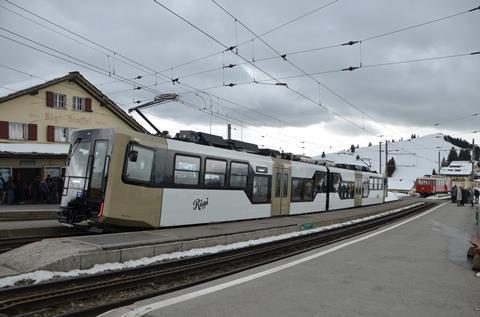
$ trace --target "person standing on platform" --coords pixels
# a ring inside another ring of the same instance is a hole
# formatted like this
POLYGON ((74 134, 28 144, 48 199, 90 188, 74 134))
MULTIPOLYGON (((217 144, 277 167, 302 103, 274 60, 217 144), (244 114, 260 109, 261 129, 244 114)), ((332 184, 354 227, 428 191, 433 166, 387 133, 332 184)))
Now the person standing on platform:
POLYGON ((11 176, 10 175, 6 184, 7 198, 7 202, 9 205, 13 204, 14 200, 15 190, 16 186, 13 180, 13 177, 11 176))
POLYGON ((0 176, 0 204, 2 204, 4 200, 4 194, 3 194, 6 188, 6 183, 2 176, 0 176))
POLYGON ((457 206, 460 207, 462 202, 462 189, 460 185, 457 189, 456 198, 457 202, 457 206))
POLYGON ((455 203, 456 201, 457 187, 456 185, 452 187, 451 192, 451 197, 452 203, 455 203))
POLYGON ((40 198, 39 196, 40 184, 41 177, 39 176, 37 176, 33 181, 31 185, 31 193, 32 201, 35 205, 36 204, 39 202, 40 198))

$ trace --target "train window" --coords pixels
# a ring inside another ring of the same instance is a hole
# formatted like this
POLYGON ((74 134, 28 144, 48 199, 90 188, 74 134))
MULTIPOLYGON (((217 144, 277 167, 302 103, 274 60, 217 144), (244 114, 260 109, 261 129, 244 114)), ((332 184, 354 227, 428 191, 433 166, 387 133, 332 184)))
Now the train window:
POLYGON ((305 180, 304 184, 303 195, 303 200, 312 201, 314 197, 313 185, 313 181, 311 180, 305 180))
POLYGON ((363 185, 362 196, 362 197, 367 198, 369 195, 369 183, 368 181, 364 181, 363 185))
POLYGON ((275 180, 275 196, 276 198, 280 197, 281 187, 281 173, 276 173, 275 180))
POLYGON ((269 202, 269 180, 268 176, 264 175, 255 175, 253 178, 253 184, 252 201, 255 203, 265 203, 269 202))
POLYGON ((332 173, 331 176, 331 183, 329 191, 332 192, 338 192, 341 180, 342 180, 341 175, 338 173, 332 173))
POLYGON ((204 184, 208 186, 214 186, 223 187, 225 184, 226 165, 226 161, 211 159, 206 159, 204 184))
POLYGON ((248 173, 248 164, 244 163, 231 162, 230 173, 230 186, 233 187, 246 187, 247 183, 248 173))
POLYGON ((288 195, 288 174, 285 174, 284 172, 283 179, 283 193, 282 197, 287 197, 288 195))
POLYGON ((314 177, 314 181, 313 185, 314 185, 315 192, 320 193, 324 193, 326 192, 327 176, 326 172, 320 171, 316 171, 314 177))
POLYGON ((198 157, 185 156, 181 155, 176 155, 175 160, 174 183, 177 184, 194 185, 198 185, 199 181, 200 162, 200 158, 198 157))
POLYGON ((130 180, 144 182, 150 182, 152 173, 154 150, 142 146, 136 145, 132 145, 130 149, 130 153, 136 153, 136 160, 131 160, 129 154, 127 161, 127 165, 125 173, 125 177, 130 180))
POLYGON ((302 200, 303 184, 303 179, 299 178, 292 178, 291 193, 291 201, 300 201, 302 200))

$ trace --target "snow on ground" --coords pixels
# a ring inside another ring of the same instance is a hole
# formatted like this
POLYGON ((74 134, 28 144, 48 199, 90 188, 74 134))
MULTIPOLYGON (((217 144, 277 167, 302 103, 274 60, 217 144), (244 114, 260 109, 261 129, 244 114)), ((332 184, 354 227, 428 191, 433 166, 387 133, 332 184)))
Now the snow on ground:
POLYGON ((450 194, 446 194, 442 193, 443 194, 438 194, 427 197, 426 199, 435 200, 446 200, 451 198, 450 194))
POLYGON ((396 201, 400 199, 402 197, 410 196, 409 194, 394 192, 388 191, 387 193, 387 197, 385 198, 385 202, 396 201))
MULTIPOLYGON (((396 169, 393 175, 388 181, 388 188, 395 190, 409 191, 414 185, 416 178, 431 174, 434 168, 438 174, 438 154, 440 151, 440 159, 448 156, 449 150, 453 147, 458 150, 459 148, 444 140, 444 134, 438 133, 412 139, 393 142, 388 144, 388 159, 393 157, 396 163, 396 169)), ((379 144, 368 147, 363 147, 356 149, 354 154, 347 150, 335 153, 327 154, 325 159, 331 160, 340 163, 360 165, 366 165, 370 164, 372 170, 379 171, 379 144), (355 159, 359 154, 360 160, 355 159)), ((385 165, 385 149, 383 143, 382 150, 382 172, 384 171, 385 165)), ((320 155, 313 158, 316 159, 321 159, 320 155)))
POLYGON ((379 214, 341 223, 316 228, 308 230, 300 231, 257 239, 255 239, 224 245, 218 245, 210 247, 192 249, 187 251, 176 252, 158 255, 153 257, 146 257, 136 260, 132 260, 121 263, 117 262, 112 263, 98 264, 89 269, 77 269, 66 272, 47 271, 43 270, 1 278, 0 281, 0 288, 12 286, 21 281, 33 281, 33 283, 37 283, 55 278, 72 277, 97 274, 102 272, 118 270, 143 266, 164 261, 174 260, 184 258, 218 253, 224 251, 239 249, 251 246, 258 245, 281 240, 343 227, 375 219, 384 216, 400 212, 414 207, 424 203, 420 202, 412 205, 396 209, 379 214))

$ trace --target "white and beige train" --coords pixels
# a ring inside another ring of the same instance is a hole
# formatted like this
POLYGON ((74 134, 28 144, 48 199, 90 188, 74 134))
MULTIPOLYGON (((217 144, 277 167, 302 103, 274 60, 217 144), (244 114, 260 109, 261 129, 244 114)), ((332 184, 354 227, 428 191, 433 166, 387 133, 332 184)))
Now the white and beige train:
POLYGON ((188 131, 174 138, 108 129, 76 130, 72 135, 72 143, 67 162, 64 191, 57 219, 63 223, 75 224, 87 221, 90 225, 103 228, 121 226, 125 227, 152 228, 221 222, 319 212, 384 203, 384 179, 380 174, 368 171, 325 166, 313 161, 305 162, 293 156, 258 148, 254 145, 234 140, 228 141, 216 136, 188 131))

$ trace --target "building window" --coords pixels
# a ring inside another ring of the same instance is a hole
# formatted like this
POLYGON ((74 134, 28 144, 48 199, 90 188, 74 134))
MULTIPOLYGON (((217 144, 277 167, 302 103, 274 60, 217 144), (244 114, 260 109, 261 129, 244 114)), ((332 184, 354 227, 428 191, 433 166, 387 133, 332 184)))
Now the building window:
POLYGON ((53 96, 53 104, 54 108, 66 109, 66 95, 57 93, 54 93, 53 96))
POLYGON ((176 155, 175 159, 174 184, 193 185, 198 185, 199 181, 200 163, 200 157, 193 157, 180 155, 176 155))
POLYGON ((57 142, 68 142, 69 140, 69 133, 71 133, 70 129, 65 127, 55 127, 54 130, 54 141, 57 142))
POLYGON ((81 97, 74 96, 73 99, 72 106, 73 104, 73 110, 76 111, 85 111, 85 98, 81 97))
POLYGON ((206 159, 204 184, 207 186, 214 186, 223 187, 225 184, 226 165, 226 161, 217 160, 211 159, 206 159))
POLYGON ((9 125, 9 139, 20 140, 26 140, 27 138, 27 125, 22 123, 18 123, 10 122, 9 125))

